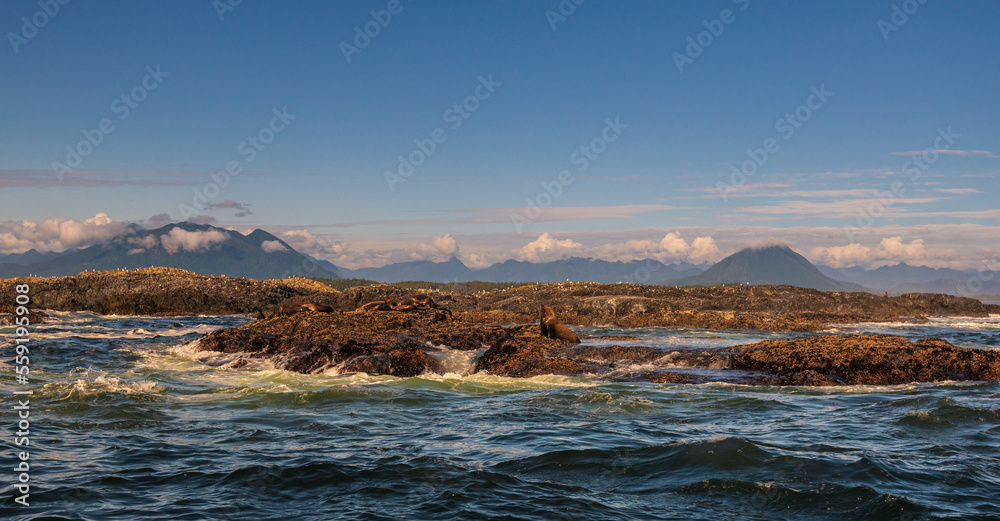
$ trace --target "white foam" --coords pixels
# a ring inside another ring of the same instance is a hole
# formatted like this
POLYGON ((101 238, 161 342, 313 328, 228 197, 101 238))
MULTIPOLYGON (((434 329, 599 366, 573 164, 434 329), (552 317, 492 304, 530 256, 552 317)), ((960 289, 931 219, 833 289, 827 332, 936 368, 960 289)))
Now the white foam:
POLYGON ((497 376, 480 372, 471 374, 461 375, 454 373, 443 374, 427 373, 414 378, 418 380, 425 380, 450 383, 460 386, 471 385, 475 387, 485 387, 493 389, 544 389, 566 387, 592 387, 605 384, 608 382, 592 380, 585 377, 548 374, 535 376, 526 378, 497 376))
POLYGON ((143 379, 131 380, 114 376, 110 376, 102 371, 87 370, 82 378, 77 379, 71 383, 65 382, 47 383, 42 388, 43 393, 50 392, 63 396, 58 399, 78 399, 91 397, 105 393, 128 394, 157 394, 165 391, 162 387, 151 381, 143 379))
POLYGON ((44 324, 31 331, 31 338, 35 341, 72 338, 89 339, 116 339, 120 338, 147 339, 162 337, 178 337, 193 334, 205 334, 226 327, 218 325, 200 324, 191 327, 167 328, 160 330, 151 330, 144 328, 134 328, 127 331, 98 325, 74 324, 64 322, 55 324, 44 324))
POLYGON ((461 376, 465 376, 471 374, 479 357, 485 352, 487 348, 483 348, 476 350, 459 350, 450 348, 446 346, 438 346, 431 344, 425 351, 428 356, 436 361, 445 375, 450 374, 461 376))
POLYGON ((223 369, 241 369, 249 371, 275 371, 274 363, 269 359, 253 358, 251 354, 246 352, 226 353, 216 351, 200 350, 200 338, 191 342, 170 348, 167 353, 186 359, 197 362, 206 366, 223 369))
POLYGON ((45 322, 48 324, 60 322, 78 322, 102 317, 98 314, 90 311, 78 311, 74 312, 43 309, 42 311, 49 319, 45 322))
POLYGON ((873 328, 882 329, 936 328, 984 330, 1000 329, 1000 314, 991 314, 987 317, 972 317, 964 316, 942 317, 930 317, 925 321, 902 321, 880 322, 862 322, 851 324, 839 324, 833 325, 839 330, 849 330, 873 328))

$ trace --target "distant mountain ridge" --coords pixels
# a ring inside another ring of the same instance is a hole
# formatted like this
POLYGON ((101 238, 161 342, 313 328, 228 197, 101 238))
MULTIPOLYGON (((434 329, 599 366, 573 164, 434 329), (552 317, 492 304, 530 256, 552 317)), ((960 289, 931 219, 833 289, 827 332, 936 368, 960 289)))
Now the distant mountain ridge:
POLYGON ((882 266, 876 269, 867 270, 860 267, 842 268, 832 268, 825 266, 818 266, 821 272, 833 278, 856 283, 872 289, 888 289, 901 284, 915 284, 926 283, 944 279, 949 280, 966 280, 969 276, 975 274, 947 268, 932 268, 925 266, 911 266, 905 263, 899 263, 891 266, 882 266))
POLYGON ((0 264, 28 265, 53 259, 59 256, 79 250, 75 248, 64 252, 47 252, 43 253, 33 249, 27 251, 19 254, 14 253, 6 255, 0 255, 0 264))
MULTIPOLYGON (((86 270, 107 270, 140 268, 153 266, 181 268, 204 275, 221 275, 259 279, 282 278, 294 275, 323 277, 336 279, 341 278, 340 272, 316 265, 313 261, 270 233, 258 229, 248 235, 212 226, 182 222, 151 230, 134 227, 130 233, 114 238, 106 243, 49 257, 39 261, 23 264, 8 262, 0 265, 0 277, 6 278, 29 275, 48 276, 61 276, 74 275, 86 270)), ((16 259, 25 260, 27 252, 16 259)))
POLYGON ((814 265, 801 255, 784 245, 777 245, 764 247, 743 249, 723 259, 703 273, 675 281, 676 285, 716 285, 725 283, 780 284, 827 291, 842 291, 846 292, 867 291, 863 286, 854 283, 835 280, 825 275, 814 265))
POLYGON ((818 266, 823 273, 835 278, 861 284, 874 290, 883 290, 892 295, 898 295, 906 293, 940 293, 970 297, 983 298, 989 301, 1000 301, 1000 271, 957 270, 949 268, 932 268, 925 266, 911 266, 905 263, 866 270, 860 267, 836 268, 818 266))
POLYGON ((666 265, 653 259, 635 260, 627 262, 575 257, 544 263, 532 263, 523 261, 509 260, 474 272, 475 280, 487 282, 552 282, 575 281, 605 283, 632 282, 652 284, 675 279, 701 272, 701 268, 688 264, 678 264, 666 265))
POLYGON ((471 280, 469 277, 473 272, 456 257, 452 256, 448 261, 440 262, 435 262, 423 260, 390 264, 382 267, 374 268, 363 268, 355 270, 347 270, 340 268, 347 277, 366 279, 389 283, 405 281, 452 282, 465 282, 471 280))
POLYGON ((388 283, 415 280, 433 282, 561 282, 565 281, 609 283, 624 282, 634 282, 652 284, 675 279, 701 272, 700 268, 686 263, 667 265, 651 259, 625 262, 576 257, 543 263, 509 260, 478 270, 470 269, 456 257, 452 257, 446 262, 416 261, 390 264, 379 268, 365 268, 354 270, 340 269, 346 277, 367 279, 388 283))

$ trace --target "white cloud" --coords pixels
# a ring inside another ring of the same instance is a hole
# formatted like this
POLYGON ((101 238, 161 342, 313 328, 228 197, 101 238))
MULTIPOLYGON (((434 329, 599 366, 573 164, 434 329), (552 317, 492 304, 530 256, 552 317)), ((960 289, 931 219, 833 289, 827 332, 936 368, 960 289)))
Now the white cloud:
POLYGON ((262 250, 266 253, 279 252, 288 250, 280 241, 262 241, 261 246, 262 250))
POLYGON ((670 232, 660 240, 660 246, 663 251, 673 256, 680 257, 689 253, 691 249, 691 246, 681 238, 679 232, 670 232))
POLYGON ((559 240, 547 232, 540 235, 538 239, 527 244, 515 252, 514 259, 537 263, 542 262, 547 262, 562 259, 576 255, 580 255, 583 251, 583 245, 570 239, 559 240))
POLYGON ((719 249, 712 237, 697 237, 692 242, 692 251, 687 260, 694 264, 713 263, 721 259, 721 255, 719 249))
POLYGON ((458 253, 459 249, 455 240, 449 232, 443 236, 435 236, 432 241, 433 245, 440 251, 449 255, 453 255, 458 253))
POLYGON ((810 250, 807 256, 813 263, 822 264, 837 268, 861 265, 868 265, 871 260, 871 248, 857 243, 853 243, 843 246, 824 247, 818 246, 810 250))
POLYGON ((151 235, 147 235, 142 237, 136 237, 130 238, 128 242, 139 247, 147 249, 155 247, 159 244, 159 240, 155 236, 151 235))
POLYGON ((282 239, 297 251, 311 256, 324 258, 335 257, 345 254, 349 248, 348 244, 333 240, 329 238, 315 235, 307 230, 303 229, 283 232, 281 235, 282 239))
POLYGON ((469 254, 463 261, 464 264, 469 267, 475 269, 485 268, 495 263, 496 261, 491 255, 481 254, 469 254))
POLYGON ((920 239, 911 240, 910 244, 905 244, 900 236, 899 237, 883 238, 877 250, 881 258, 888 260, 894 260, 910 262, 922 261, 926 258, 927 253, 924 247, 924 241, 920 239))
POLYGON ((447 260, 459 254, 459 248, 456 241, 449 232, 444 235, 433 237, 430 244, 422 243, 413 248, 408 250, 409 254, 410 260, 424 260, 438 262, 447 260))
POLYGON ((117 236, 133 232, 129 223, 115 222, 105 213, 99 213, 93 217, 82 222, 62 217, 46 219, 40 223, 25 220, 0 222, 0 253, 20 253, 33 249, 43 252, 54 251, 58 252, 75 247, 86 247, 107 241, 117 236))
POLYGON ((161 243, 158 238, 152 235, 147 235, 142 237, 135 237, 129 238, 127 242, 137 247, 129 250, 128 255, 134 255, 156 247, 161 243))
POLYGON ((607 243, 603 245, 587 249, 583 256, 598 258, 611 261, 627 261, 638 258, 658 258, 662 255, 662 250, 659 243, 655 241, 647 239, 639 240, 632 239, 623 242, 615 243, 607 243))
POLYGON ((451 256, 460 256, 460 248, 456 239, 449 233, 433 237, 428 241, 406 247, 392 247, 396 244, 391 242, 379 241, 366 248, 357 250, 352 249, 351 244, 338 241, 326 236, 317 235, 305 229, 282 232, 281 238, 297 251, 331 262, 338 266, 353 269, 382 266, 387 264, 420 260, 439 262, 448 260, 451 256))
POLYGON ((869 247, 856 242, 843 246, 824 247, 818 246, 811 249, 807 256, 812 261, 819 264, 825 264, 836 268, 853 266, 872 267, 903 262, 912 265, 923 265, 940 264, 940 259, 950 257, 955 252, 945 249, 939 249, 933 252, 927 250, 923 239, 914 239, 907 243, 900 237, 882 238, 877 247, 869 247))
POLYGON ((576 255, 601 259, 611 261, 621 261, 626 262, 639 259, 655 259, 664 263, 687 262, 695 264, 712 263, 722 258, 714 240, 710 237, 697 237, 690 243, 683 239, 679 232, 670 232, 658 241, 647 239, 632 239, 621 242, 606 243, 599 246, 583 248, 576 252, 576 255))
POLYGON ((169 255, 181 250, 192 252, 206 250, 217 244, 226 241, 230 236, 228 234, 219 230, 189 231, 179 228, 174 228, 168 233, 161 236, 161 244, 169 255))
POLYGON ((580 257, 627 262, 634 260, 653 259, 666 263, 687 262, 697 264, 714 263, 723 257, 713 238, 708 236, 697 237, 689 243, 682 238, 678 232, 669 232, 660 241, 649 239, 631 239, 619 242, 609 242, 591 247, 571 238, 558 238, 551 233, 543 233, 536 239, 518 248, 507 250, 482 251, 464 255, 463 262, 472 268, 481 268, 510 259, 539 263, 565 259, 571 257, 580 257))

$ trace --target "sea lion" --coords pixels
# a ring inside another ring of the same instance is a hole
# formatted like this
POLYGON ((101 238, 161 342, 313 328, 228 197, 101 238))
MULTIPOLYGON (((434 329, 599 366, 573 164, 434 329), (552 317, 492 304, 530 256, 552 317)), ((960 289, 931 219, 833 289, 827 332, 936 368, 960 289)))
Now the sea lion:
POLYGON ((403 302, 411 302, 419 306, 428 306, 436 309, 440 309, 438 307, 431 297, 425 294, 418 293, 407 296, 403 300, 403 302))
POLYGON ((581 342, 579 338, 571 329, 557 322, 554 310, 549 305, 543 305, 541 309, 540 324, 540 335, 555 339, 559 339, 577 344, 581 342))
POLYGON ((389 303, 389 307, 393 310, 398 311, 409 311, 421 306, 417 302, 412 299, 405 299, 398 302, 389 303))
POLYGON ((392 309, 391 306, 396 304, 391 300, 388 299, 384 300, 372 301, 362 305, 354 311, 357 313, 367 313, 375 311, 383 311, 392 309))
POLYGON ((333 308, 329 306, 310 302, 311 303, 293 304, 289 304, 281 305, 278 310, 278 314, 289 315, 300 312, 309 311, 328 313, 333 311, 333 308))
POLYGON ((451 318, 453 313, 449 310, 438 306, 432 298, 426 294, 418 293, 406 297, 393 309, 404 310, 414 309, 420 307, 428 307, 437 310, 442 311, 447 317, 451 318), (398 309, 398 307, 404 307, 407 309, 398 309))
POLYGON ((364 304, 355 310, 355 313, 368 313, 376 311, 398 311, 403 312, 412 310, 423 307, 428 307, 439 310, 449 317, 452 315, 450 311, 439 307, 429 296, 422 294, 416 294, 406 297, 398 302, 390 299, 373 301, 364 304))

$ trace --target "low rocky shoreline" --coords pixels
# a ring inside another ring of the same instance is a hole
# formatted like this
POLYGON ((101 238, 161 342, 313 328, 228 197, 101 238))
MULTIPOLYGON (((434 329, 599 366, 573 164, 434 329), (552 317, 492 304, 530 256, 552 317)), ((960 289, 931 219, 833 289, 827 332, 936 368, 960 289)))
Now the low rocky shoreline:
MULTIPOLYGON (((414 291, 391 285, 358 286, 338 291, 306 278, 269 281, 205 276, 166 267, 112 272, 90 272, 71 277, 0 280, 0 291, 12 294, 13 284, 30 283, 33 308, 145 315, 254 313, 259 319, 238 327, 213 332, 200 339, 199 349, 273 361, 277 368, 308 374, 331 370, 407 377, 444 370, 441 354, 450 350, 471 351, 472 371, 517 378, 556 373, 614 380, 690 383, 717 381, 746 384, 797 385, 892 384, 949 380, 1000 380, 1000 352, 960 348, 941 340, 927 339, 912 343, 901 337, 878 335, 816 335, 721 349, 689 349, 667 352, 653 347, 616 344, 623 337, 609 337, 581 344, 543 336, 537 322, 542 305, 554 307, 560 323, 574 325, 611 325, 621 327, 670 327, 815 332, 832 324, 868 321, 923 321, 929 316, 987 316, 1000 308, 971 299, 935 294, 909 294, 891 298, 865 293, 833 293, 786 286, 729 286, 678 288, 629 284, 564 283, 528 285, 502 290, 474 293, 428 292, 433 307, 397 306, 414 291), (635 373, 621 368, 646 366, 657 361, 674 368, 635 373)), ((15 310, 0 305, 0 323, 15 310)))
MULTIPOLYGON (((388 311, 369 313, 338 312, 320 313, 310 311, 289 315, 279 315, 211 333, 200 339, 199 350, 240 354, 248 359, 262 358, 271 360, 280 369, 304 373, 331 371, 341 373, 360 372, 404 377, 446 372, 434 355, 445 349, 478 352, 471 371, 510 377, 531 377, 548 373, 620 381, 645 381, 665 383, 704 383, 712 381, 754 385, 886 385, 921 382, 1000 379, 1000 352, 956 347, 942 340, 926 339, 915 342, 889 335, 821 335, 769 341, 726 348, 670 350, 636 345, 586 345, 542 336, 537 325, 487 325, 449 317, 440 310, 420 309, 407 312, 388 311), (616 370, 667 361, 670 368, 640 372, 616 370)), ((604 343, 625 338, 595 337, 604 343)))

